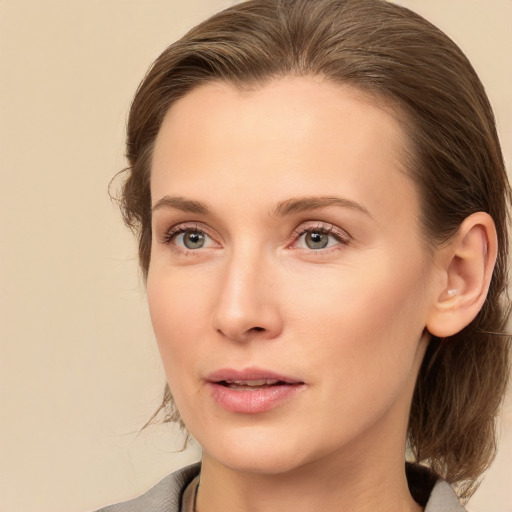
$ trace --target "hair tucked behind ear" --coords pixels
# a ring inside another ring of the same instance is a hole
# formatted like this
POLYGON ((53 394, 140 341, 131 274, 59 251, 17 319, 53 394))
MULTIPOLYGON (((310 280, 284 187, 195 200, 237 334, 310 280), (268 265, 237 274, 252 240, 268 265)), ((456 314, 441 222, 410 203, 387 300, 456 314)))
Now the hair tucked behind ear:
MULTIPOLYGON (((407 168, 419 191, 422 210, 421 227, 427 246, 434 246, 450 238, 467 216, 479 211, 490 213, 498 231, 499 253, 488 296, 481 312, 469 326, 452 338, 432 340, 420 372, 410 414, 409 444, 413 459, 430 467, 450 482, 458 484, 461 497, 468 498, 474 489, 478 478, 491 462, 496 449, 495 422, 509 374, 510 335, 505 334, 510 302, 506 290, 508 238, 507 203, 510 199, 510 191, 491 108, 481 83, 466 57, 448 37, 421 17, 402 7, 379 0, 254 0, 229 8, 201 24, 164 51, 151 68, 138 89, 130 111, 127 138, 128 171, 122 197, 122 209, 125 220, 138 233, 141 268, 146 276, 151 256, 151 200, 149 186, 152 148, 165 113, 180 98, 199 85, 213 80, 223 80, 242 88, 285 76, 321 76, 335 83, 350 84, 391 107, 401 119, 407 138, 407 168)), ((167 389, 162 409, 174 406, 167 389)), ((180 416, 175 412, 166 418, 174 420, 180 416)))

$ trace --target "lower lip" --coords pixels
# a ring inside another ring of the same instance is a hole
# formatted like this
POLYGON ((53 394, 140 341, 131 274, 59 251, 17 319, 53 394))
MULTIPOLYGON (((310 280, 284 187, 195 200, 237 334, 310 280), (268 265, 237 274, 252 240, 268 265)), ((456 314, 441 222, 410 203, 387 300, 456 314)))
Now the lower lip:
POLYGON ((210 390, 215 401, 223 408, 229 411, 238 413, 253 414, 265 412, 272 409, 285 401, 290 399, 299 391, 306 386, 303 384, 278 385, 252 389, 232 389, 217 383, 209 383, 210 390))

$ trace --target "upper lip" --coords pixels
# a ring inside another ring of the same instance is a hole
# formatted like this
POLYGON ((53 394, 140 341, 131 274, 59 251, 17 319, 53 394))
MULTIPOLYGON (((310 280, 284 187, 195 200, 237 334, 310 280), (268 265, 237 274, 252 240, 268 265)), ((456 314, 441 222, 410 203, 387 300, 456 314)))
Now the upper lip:
POLYGON ((230 369, 228 368, 216 370, 209 374, 206 378, 207 382, 215 383, 224 381, 227 382, 237 382, 261 380, 271 380, 280 381, 287 384, 303 384, 304 382, 297 378, 285 375, 268 370, 254 367, 239 370, 237 369, 230 369))

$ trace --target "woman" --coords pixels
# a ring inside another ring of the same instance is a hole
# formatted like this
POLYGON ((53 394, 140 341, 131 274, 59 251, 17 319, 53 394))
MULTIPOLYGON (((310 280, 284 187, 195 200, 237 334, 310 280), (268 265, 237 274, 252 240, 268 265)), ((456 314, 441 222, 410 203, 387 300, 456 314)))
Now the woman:
POLYGON ((202 463, 174 473, 140 498, 102 511, 268 511, 365 510, 450 511, 463 510, 450 484, 463 502, 470 496, 495 452, 494 424, 509 372, 508 300, 506 295, 507 207, 510 193, 491 109, 479 79, 463 54, 443 33, 409 10, 377 0, 253 0, 225 10, 192 30, 158 57, 137 91, 130 113, 127 140, 129 167, 122 197, 124 219, 138 234, 140 263, 145 277, 152 321, 168 381, 162 409, 168 421, 179 421, 203 447, 202 463))

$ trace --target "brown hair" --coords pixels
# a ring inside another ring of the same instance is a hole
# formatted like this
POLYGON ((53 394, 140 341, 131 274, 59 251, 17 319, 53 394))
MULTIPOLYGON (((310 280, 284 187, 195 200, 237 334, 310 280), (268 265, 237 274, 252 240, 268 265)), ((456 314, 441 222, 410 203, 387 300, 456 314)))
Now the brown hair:
MULTIPOLYGON (((227 81, 239 87, 255 86, 277 77, 315 75, 337 83, 349 84, 393 106, 407 129, 409 158, 407 171, 417 184, 422 204, 421 230, 431 247, 450 238, 467 216, 478 211, 488 212, 495 221, 499 244, 499 254, 486 302, 475 320, 461 332, 447 339, 432 338, 419 374, 410 414, 408 443, 413 460, 428 466, 451 483, 457 483, 461 498, 468 498, 475 488, 477 479, 493 459, 496 448, 495 421, 509 375, 510 336, 505 333, 509 302, 506 290, 508 204, 511 195, 491 109, 483 87, 467 58, 447 36, 427 21, 405 8, 379 0, 252 0, 227 9, 199 25, 163 52, 150 69, 136 93, 129 116, 127 139, 128 172, 122 193, 121 204, 125 221, 138 234, 140 266, 146 277, 151 257, 151 200, 149 187, 152 149, 163 118, 170 106, 198 85, 215 80, 227 81)), ((180 421, 167 387, 161 409, 168 411, 164 421, 180 421)))

